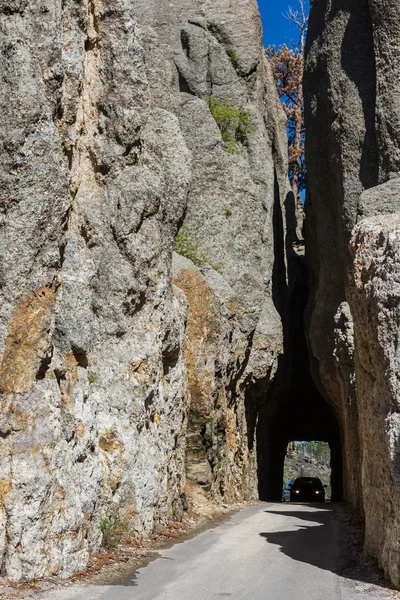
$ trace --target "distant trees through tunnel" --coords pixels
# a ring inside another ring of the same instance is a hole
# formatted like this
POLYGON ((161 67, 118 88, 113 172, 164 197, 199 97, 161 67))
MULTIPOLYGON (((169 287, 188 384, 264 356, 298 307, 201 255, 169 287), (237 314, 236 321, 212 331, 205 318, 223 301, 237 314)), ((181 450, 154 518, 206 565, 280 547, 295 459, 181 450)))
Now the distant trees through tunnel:
POLYGON ((331 452, 328 442, 314 441, 310 442, 306 441, 293 441, 288 443, 284 463, 283 486, 299 477, 316 477, 320 479, 325 488, 325 495, 326 499, 331 499, 331 452))

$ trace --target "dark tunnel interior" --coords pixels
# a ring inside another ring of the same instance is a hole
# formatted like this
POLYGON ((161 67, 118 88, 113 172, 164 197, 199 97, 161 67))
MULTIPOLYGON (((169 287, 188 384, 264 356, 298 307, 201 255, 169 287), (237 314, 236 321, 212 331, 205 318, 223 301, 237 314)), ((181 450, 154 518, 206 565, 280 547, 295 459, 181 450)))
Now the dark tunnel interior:
MULTIPOLYGON (((266 400, 260 406, 257 423, 258 482, 260 499, 270 501, 280 501, 282 497, 284 463, 288 442, 295 440, 311 441, 316 440, 328 442, 331 450, 331 467, 332 501, 339 501, 343 499, 342 449, 340 429, 334 411, 320 394, 311 376, 304 322, 304 314, 309 295, 309 287, 306 262, 304 253, 295 251, 297 238, 293 234, 286 239, 286 253, 288 269, 288 282, 283 281, 282 276, 276 278, 274 284, 274 301, 283 323, 284 353, 280 358, 277 373, 267 392, 266 400)), ((275 260, 277 265, 283 265, 284 239, 278 235, 275 241, 275 260)), ((282 231, 282 214, 279 205, 274 216, 276 231, 282 231)), ((286 209, 286 221, 293 201, 289 193, 286 209)), ((283 272, 278 268, 277 273, 283 272)))
POLYGON ((268 434, 259 441, 259 495, 261 499, 271 501, 280 501, 282 496, 282 490, 284 463, 288 443, 293 440, 312 441, 316 439, 328 442, 331 450, 332 492, 332 501, 341 501, 343 496, 342 471, 342 454, 339 427, 332 410, 314 388, 313 393, 309 390, 303 397, 303 390, 293 390, 289 396, 269 419, 268 434))

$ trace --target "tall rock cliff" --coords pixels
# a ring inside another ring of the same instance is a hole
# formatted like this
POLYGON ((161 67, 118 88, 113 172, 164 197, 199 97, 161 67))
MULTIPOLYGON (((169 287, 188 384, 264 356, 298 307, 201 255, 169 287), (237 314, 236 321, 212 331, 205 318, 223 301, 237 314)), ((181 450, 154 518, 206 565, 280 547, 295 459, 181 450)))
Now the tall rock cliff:
POLYGON ((0 554, 3 574, 15 580, 54 574, 66 577, 83 567, 101 542, 100 518, 119 515, 139 535, 149 534, 157 524, 183 517, 186 475, 214 495, 229 499, 254 497, 256 490, 255 421, 264 391, 274 374, 282 347, 280 319, 272 301, 273 249, 273 206, 283 207, 287 187, 285 123, 263 52, 256 0, 205 0, 49 1, 4 0, 0 2, 1 83, 0 90, 0 188, 1 192, 0 367, 1 408, 0 431, 0 554), (229 153, 209 108, 211 97, 243 111, 251 126, 229 153), (173 241, 183 224, 204 258, 200 267, 176 254, 172 270, 173 241))
POLYGON ((306 101, 307 157, 310 191, 307 203, 307 249, 312 291, 308 309, 308 331, 314 378, 323 394, 334 407, 341 427, 344 458, 345 497, 364 511, 366 528, 365 551, 377 559, 395 584, 400 585, 399 558, 399 472, 400 440, 397 342, 399 333, 398 244, 399 232, 398 213, 400 209, 399 180, 393 177, 400 169, 400 92, 398 75, 400 67, 400 6, 397 0, 340 0, 334 3, 326 1, 312 3, 307 49, 305 88, 306 101))
POLYGON ((189 476, 231 499, 257 496, 256 464, 254 430, 248 436, 247 427, 254 428, 260 402, 265 401, 265 392, 277 368, 277 358, 282 346, 281 322, 272 299, 274 255, 273 208, 276 203, 284 209, 287 190, 285 118, 277 101, 274 83, 264 57, 257 4, 253 0, 234 4, 224 1, 186 1, 172 6, 169 2, 134 0, 135 8, 141 25, 151 97, 155 105, 178 114, 184 139, 192 153, 192 175, 183 227, 196 238, 199 254, 210 264, 202 272, 177 260, 174 281, 185 293, 188 301, 187 357, 188 379, 191 401, 188 454, 189 476), (251 121, 251 131, 241 147, 230 153, 222 140, 218 126, 207 105, 211 97, 221 103, 226 100, 247 112, 251 121), (224 314, 224 327, 218 314, 222 309, 224 314), (258 390, 260 380, 265 384, 258 390))

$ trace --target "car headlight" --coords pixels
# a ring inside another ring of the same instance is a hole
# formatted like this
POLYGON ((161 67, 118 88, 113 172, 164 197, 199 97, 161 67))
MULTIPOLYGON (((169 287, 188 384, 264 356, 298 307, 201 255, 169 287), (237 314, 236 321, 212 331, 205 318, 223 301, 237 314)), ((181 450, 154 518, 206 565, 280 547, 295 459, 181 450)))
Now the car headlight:
POLYGON ((300 490, 294 490, 295 492, 295 494, 300 494, 300 490))
POLYGON ((318 490, 315 491, 316 494, 320 494, 321 492, 318 490))

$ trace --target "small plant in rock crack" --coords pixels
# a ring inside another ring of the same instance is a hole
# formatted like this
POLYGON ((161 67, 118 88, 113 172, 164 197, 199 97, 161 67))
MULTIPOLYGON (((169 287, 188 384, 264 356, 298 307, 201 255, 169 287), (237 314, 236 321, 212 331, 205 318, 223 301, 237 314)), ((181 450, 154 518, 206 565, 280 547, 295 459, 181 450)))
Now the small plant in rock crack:
POLYGON ((195 265, 200 267, 205 265, 207 262, 207 255, 200 250, 199 245, 196 239, 193 229, 190 225, 183 225, 175 237, 174 247, 174 251, 178 254, 187 258, 192 261, 195 265))
POLYGON ((103 517, 100 521, 100 529, 103 535, 102 543, 104 547, 109 548, 114 548, 121 544, 123 540, 129 533, 129 528, 127 523, 122 520, 118 517, 107 516, 109 517, 103 517))
POLYGON ((238 55, 234 50, 232 53, 230 53, 229 57, 232 65, 236 68, 240 60, 240 59, 238 55))
POLYGON ((219 128, 224 145, 224 150, 229 153, 234 154, 241 154, 243 150, 243 145, 250 135, 254 134, 254 127, 250 115, 243 107, 239 106, 235 107, 228 98, 221 100, 211 97, 205 99, 209 106, 210 111, 219 128))

